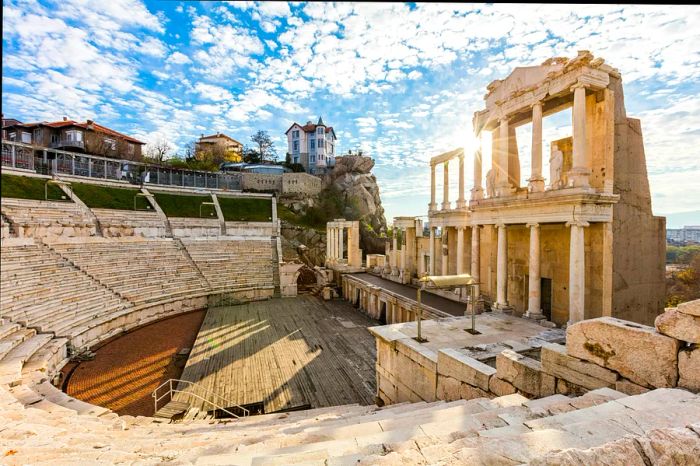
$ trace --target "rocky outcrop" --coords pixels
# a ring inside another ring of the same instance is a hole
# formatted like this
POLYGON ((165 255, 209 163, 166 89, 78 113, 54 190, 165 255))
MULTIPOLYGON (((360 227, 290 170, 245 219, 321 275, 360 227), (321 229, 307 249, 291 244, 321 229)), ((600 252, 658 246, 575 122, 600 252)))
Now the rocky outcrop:
POLYGON ((325 232, 321 232, 314 229, 293 225, 283 222, 281 229, 281 237, 283 260, 288 262, 295 261, 301 262, 312 268, 315 266, 323 266, 325 262, 326 245, 325 232))

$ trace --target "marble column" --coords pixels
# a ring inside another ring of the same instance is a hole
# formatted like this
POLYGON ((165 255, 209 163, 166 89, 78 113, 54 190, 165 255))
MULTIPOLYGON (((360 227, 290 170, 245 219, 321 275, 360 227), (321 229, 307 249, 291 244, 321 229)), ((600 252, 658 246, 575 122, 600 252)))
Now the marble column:
POLYGON ((528 300, 528 309, 525 315, 527 318, 539 320, 544 318, 541 307, 541 286, 540 255, 540 226, 536 223, 530 223, 526 225, 530 230, 529 265, 528 300))
POLYGON ((441 248, 442 247, 441 275, 445 276, 448 275, 449 256, 448 241, 448 227, 443 227, 442 234, 441 248))
POLYGON ((583 84, 579 83, 572 87, 574 94, 574 102, 572 111, 573 139, 572 169, 569 173, 569 179, 575 187, 589 187, 589 179, 590 171, 588 167, 586 140, 586 91, 583 84))
POLYGON ((339 241, 338 258, 342 260, 343 258, 344 260, 344 228, 339 228, 338 237, 339 237, 339 241))
POLYGON ((459 209, 466 208, 466 202, 464 194, 464 182, 465 184, 464 177, 464 152, 459 157, 459 183, 458 198, 456 206, 459 209))
POLYGON ((431 174, 431 201, 429 205, 429 211, 433 211, 437 210, 436 195, 436 172, 435 174, 436 169, 435 165, 431 164, 430 166, 431 174))
POLYGON ((406 240, 407 233, 406 228, 402 228, 404 229, 401 229, 402 234, 401 251, 401 270, 405 272, 406 266, 406 262, 407 258, 406 254, 407 246, 407 238, 406 240))
POLYGON ((499 134, 499 139, 496 168, 496 196, 503 196, 511 193, 511 186, 509 182, 508 160, 509 156, 509 123, 507 118, 500 119, 499 134))
POLYGON ((457 227, 456 232, 457 230, 457 257, 456 274, 464 274, 464 262, 463 258, 464 254, 464 235, 465 227, 457 227))
POLYGON ((580 221, 571 221, 566 223, 570 230, 570 246, 569 269, 569 317, 567 326, 585 319, 585 247, 584 228, 590 225, 588 222, 580 221))
POLYGON ((498 231, 497 250, 497 297, 495 305, 496 310, 504 312, 509 312, 511 309, 507 300, 507 266, 508 262, 507 255, 507 227, 503 224, 496 225, 498 231))
POLYGON ((442 210, 449 210, 451 206, 449 198, 449 161, 445 161, 443 164, 443 195, 442 210))
MULTIPOLYGON (((480 281, 480 225, 472 225, 471 258, 471 269, 470 271, 472 276, 476 282, 480 281)), ((475 295, 478 299, 480 292, 480 287, 478 284, 475 288, 475 295)))
POLYGON ((338 251, 338 242, 339 230, 336 226, 336 228, 334 228, 333 247, 333 257, 335 261, 336 263, 337 261, 339 256, 338 251))
POLYGON ((435 227, 429 227, 430 232, 429 255, 429 265, 428 274, 431 276, 435 275, 435 227))
POLYGON ((531 165, 531 175, 529 179, 529 187, 531 192, 540 192, 544 191, 544 179, 542 175, 542 103, 538 102, 533 105, 532 112, 532 142, 531 165))
POLYGON ((326 237, 326 264, 328 264, 330 260, 331 256, 331 228, 327 226, 326 237))
POLYGON ((482 177, 482 163, 481 140, 479 134, 478 138, 479 144, 479 148, 475 151, 474 155, 473 172, 474 183, 473 187, 471 191, 471 200, 478 200, 483 198, 482 177))
POLYGON ((397 230, 398 230, 395 226, 392 230, 392 248, 391 263, 392 261, 391 267, 392 271, 391 272, 392 275, 398 275, 398 249, 397 251, 398 243, 398 239, 397 230))

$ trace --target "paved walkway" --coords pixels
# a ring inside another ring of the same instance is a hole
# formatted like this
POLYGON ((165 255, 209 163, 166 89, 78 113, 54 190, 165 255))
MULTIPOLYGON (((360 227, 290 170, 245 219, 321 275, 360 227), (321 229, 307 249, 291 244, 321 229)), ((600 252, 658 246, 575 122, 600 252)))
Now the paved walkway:
MULTIPOLYGON (((365 281, 410 299, 416 302, 417 296, 415 287, 390 281, 374 275, 366 273, 359 273, 351 275, 365 281)), ((453 301, 427 292, 423 292, 421 297, 422 303, 426 305, 455 316, 465 316, 466 304, 453 301)))

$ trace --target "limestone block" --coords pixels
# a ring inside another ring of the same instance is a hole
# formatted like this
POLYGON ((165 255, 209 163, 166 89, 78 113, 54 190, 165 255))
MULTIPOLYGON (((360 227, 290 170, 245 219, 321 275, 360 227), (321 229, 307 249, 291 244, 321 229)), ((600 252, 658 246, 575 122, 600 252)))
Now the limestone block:
POLYGON ((586 360, 616 371, 633 382, 643 386, 656 387, 672 387, 676 385, 678 374, 678 353, 680 341, 658 333, 654 328, 610 317, 601 317, 576 323, 567 328, 567 352, 571 356, 586 360))
POLYGON ((460 399, 469 400, 477 398, 489 398, 493 397, 493 394, 480 388, 474 387, 466 383, 461 383, 459 391, 459 395, 460 399))
POLYGON ((437 388, 437 399, 447 401, 454 401, 460 399, 460 382, 454 378, 446 376, 438 375, 437 388))
POLYGON ((487 391, 489 390, 489 380, 492 375, 496 374, 496 369, 481 362, 465 355, 454 349, 443 349, 438 352, 437 370, 439 374, 452 377, 460 381, 487 391))
POLYGON ((644 459, 637 450, 634 439, 630 438, 623 438, 602 445, 587 449, 572 448, 561 450, 558 449, 547 453, 528 462, 529 466, 549 466, 553 465, 564 466, 572 466, 602 464, 613 464, 633 466, 645 466, 644 459))
POLYGON ((553 376, 544 372, 540 372, 540 392, 536 396, 543 397, 550 396, 556 394, 556 378, 553 376))
POLYGON ((637 395, 648 392, 649 389, 634 383, 627 379, 622 378, 615 382, 615 390, 619 391, 628 395, 637 395))
POLYGON ((556 393, 565 395, 574 396, 580 396, 586 392, 585 388, 563 379, 557 378, 556 381, 556 393))
POLYGON ((700 316, 696 316, 681 312, 676 309, 671 308, 658 316, 655 321, 655 327, 661 333, 680 340, 692 343, 700 343, 700 316))
POLYGON ((516 393, 516 388, 510 383, 494 375, 489 380, 489 391, 498 396, 504 396, 516 393))
MULTIPOLYGON (((510 383, 518 389, 526 393, 537 396, 540 395, 542 376, 542 366, 540 362, 510 350, 503 350, 496 358, 497 376, 510 383)), ((551 384, 551 391, 554 391, 552 379, 551 384)))
POLYGON ((700 457, 700 440, 694 432, 688 429, 680 428, 662 428, 649 431, 646 435, 638 439, 637 443, 641 448, 651 464, 659 465, 670 464, 697 464, 700 457))
POLYGON ((679 312, 693 316, 700 317, 700 299, 691 301, 679 304, 677 308, 679 312))
POLYGON ((694 345, 692 348, 684 349, 679 352, 679 380, 678 385, 691 391, 700 392, 700 346, 694 345))
POLYGON ((605 387, 613 387, 614 383, 604 381, 573 370, 567 367, 551 363, 547 363, 546 367, 543 363, 543 370, 549 374, 587 389, 595 389, 605 387))
MULTIPOLYGON (((585 361, 571 356, 566 353, 566 346, 552 343, 544 343, 541 348, 541 360, 544 370, 552 374, 547 370, 549 366, 556 365, 575 372, 586 375, 604 382, 613 383, 618 379, 617 373, 596 364, 585 361)), ((600 387, 590 387, 594 389, 600 387)))

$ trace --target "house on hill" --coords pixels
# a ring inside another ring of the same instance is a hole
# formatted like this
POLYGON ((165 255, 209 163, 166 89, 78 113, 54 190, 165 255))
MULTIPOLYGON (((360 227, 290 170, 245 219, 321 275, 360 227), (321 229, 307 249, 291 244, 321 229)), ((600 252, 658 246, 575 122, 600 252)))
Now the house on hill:
POLYGON ((243 144, 236 140, 222 133, 217 133, 205 137, 203 133, 196 144, 196 153, 198 158, 206 154, 210 154, 219 153, 223 158, 225 162, 232 162, 234 163, 242 161, 243 144))
POLYGON ((294 122, 286 132, 288 140, 288 152, 291 157, 292 163, 298 163, 302 165, 307 173, 318 174, 322 174, 335 163, 335 153, 337 137, 332 126, 326 126, 320 116, 318 122, 315 124, 308 120, 304 126, 294 122))
POLYGON ((139 140, 99 124, 90 119, 85 122, 78 122, 64 117, 63 120, 52 122, 47 121, 30 123, 23 123, 13 119, 3 119, 3 139, 5 140, 28 144, 43 148, 48 148, 115 158, 138 161, 142 160, 142 147, 146 144, 139 140))

